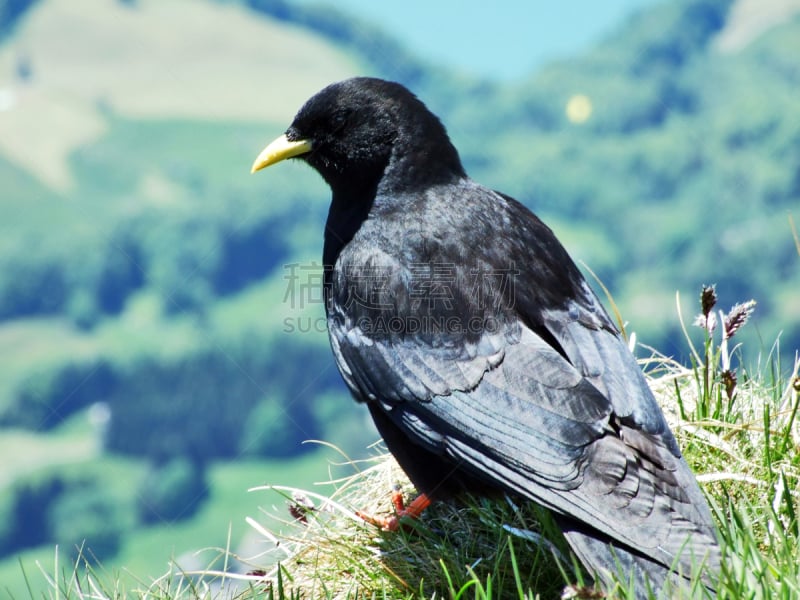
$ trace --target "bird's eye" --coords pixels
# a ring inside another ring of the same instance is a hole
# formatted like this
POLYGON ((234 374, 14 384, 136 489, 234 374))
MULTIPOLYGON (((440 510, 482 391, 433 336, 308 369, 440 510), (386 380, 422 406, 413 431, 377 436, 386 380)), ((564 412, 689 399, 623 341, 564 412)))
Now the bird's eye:
POLYGON ((332 126, 334 131, 338 131, 342 129, 347 125, 350 118, 350 111, 338 111, 332 115, 332 126))

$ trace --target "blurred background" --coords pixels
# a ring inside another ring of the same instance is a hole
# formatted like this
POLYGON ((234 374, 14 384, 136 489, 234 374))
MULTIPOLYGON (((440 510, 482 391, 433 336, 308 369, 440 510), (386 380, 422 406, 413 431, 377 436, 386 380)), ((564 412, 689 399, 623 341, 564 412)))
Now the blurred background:
POLYGON ((315 173, 299 163, 251 176, 248 169, 262 146, 283 131, 302 102, 329 82, 364 73, 407 84, 444 121, 473 178, 521 199, 551 226, 573 255, 603 281, 639 342, 686 363, 690 357, 676 306, 676 292, 691 336, 703 338, 691 325, 701 284, 716 283, 722 308, 753 298, 759 303, 753 320, 741 334, 743 368, 776 356, 787 369, 800 343, 800 246, 795 231, 800 216, 800 0, 616 0, 609 2, 418 2, 243 0, 7 0, 0 3, 0 588, 28 598, 20 561, 36 588, 39 564, 50 570, 58 543, 62 560, 70 560, 81 543, 110 571, 143 585, 165 572, 171 558, 192 569, 200 548, 222 546, 248 553, 247 515, 266 520, 257 507, 271 501, 246 489, 263 483, 305 486, 328 478, 328 465, 342 456, 307 439, 325 440, 353 457, 366 456, 377 437, 363 409, 349 399, 330 356, 319 289, 322 234, 330 193, 315 173))

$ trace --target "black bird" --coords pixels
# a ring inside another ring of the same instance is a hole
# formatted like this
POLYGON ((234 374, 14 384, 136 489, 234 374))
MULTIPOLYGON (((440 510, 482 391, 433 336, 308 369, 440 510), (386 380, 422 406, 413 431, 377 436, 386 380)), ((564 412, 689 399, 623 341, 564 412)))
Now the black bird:
POLYGON ((685 584, 704 560, 708 570, 703 580, 712 587, 719 560, 719 548, 709 508, 630 350, 594 293, 551 230, 518 201, 469 179, 441 121, 401 84, 370 78, 355 78, 328 86, 306 102, 284 134, 264 149, 253 164, 253 172, 288 158, 299 158, 317 170, 333 190, 324 238, 325 292, 328 329, 335 360, 355 399, 366 404, 387 446, 420 492, 434 499, 464 492, 507 491, 537 502, 552 511, 576 555, 591 572, 608 582, 608 573, 633 573, 641 597, 648 585, 659 592, 666 583, 685 584))

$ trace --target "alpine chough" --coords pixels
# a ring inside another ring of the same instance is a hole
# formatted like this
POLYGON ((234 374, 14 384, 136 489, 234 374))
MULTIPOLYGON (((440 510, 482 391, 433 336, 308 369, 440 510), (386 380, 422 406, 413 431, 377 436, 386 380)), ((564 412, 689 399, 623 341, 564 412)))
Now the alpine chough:
POLYGON ((252 168, 253 172, 283 160, 298 157, 319 172, 333 192, 324 235, 324 293, 330 341, 338 368, 355 399, 366 404, 387 446, 419 491, 431 498, 444 497, 460 492, 506 491, 534 501, 551 510, 578 558, 593 574, 608 582, 608 573, 632 574, 642 597, 648 585, 658 592, 668 580, 681 586, 705 563, 704 581, 712 587, 719 560, 718 541, 707 504, 628 346, 572 260, 549 228, 518 201, 469 179, 441 121, 401 84, 370 78, 355 78, 327 86, 304 104, 285 133, 261 151, 252 168))

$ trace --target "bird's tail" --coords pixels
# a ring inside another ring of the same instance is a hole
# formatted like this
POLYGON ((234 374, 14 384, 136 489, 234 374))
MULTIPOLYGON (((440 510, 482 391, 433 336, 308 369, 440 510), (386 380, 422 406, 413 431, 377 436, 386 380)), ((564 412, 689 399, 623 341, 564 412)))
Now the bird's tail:
MULTIPOLYGON (((634 590, 634 596, 637 600, 677 598, 690 598, 696 596, 691 592, 695 574, 679 574, 662 564, 637 552, 614 543, 609 539, 595 531, 588 531, 578 523, 562 517, 556 517, 568 543, 582 564, 592 572, 602 583, 605 588, 610 589, 615 585, 615 579, 625 590, 634 590)), ((714 586, 705 573, 700 585, 713 591, 714 586)))

